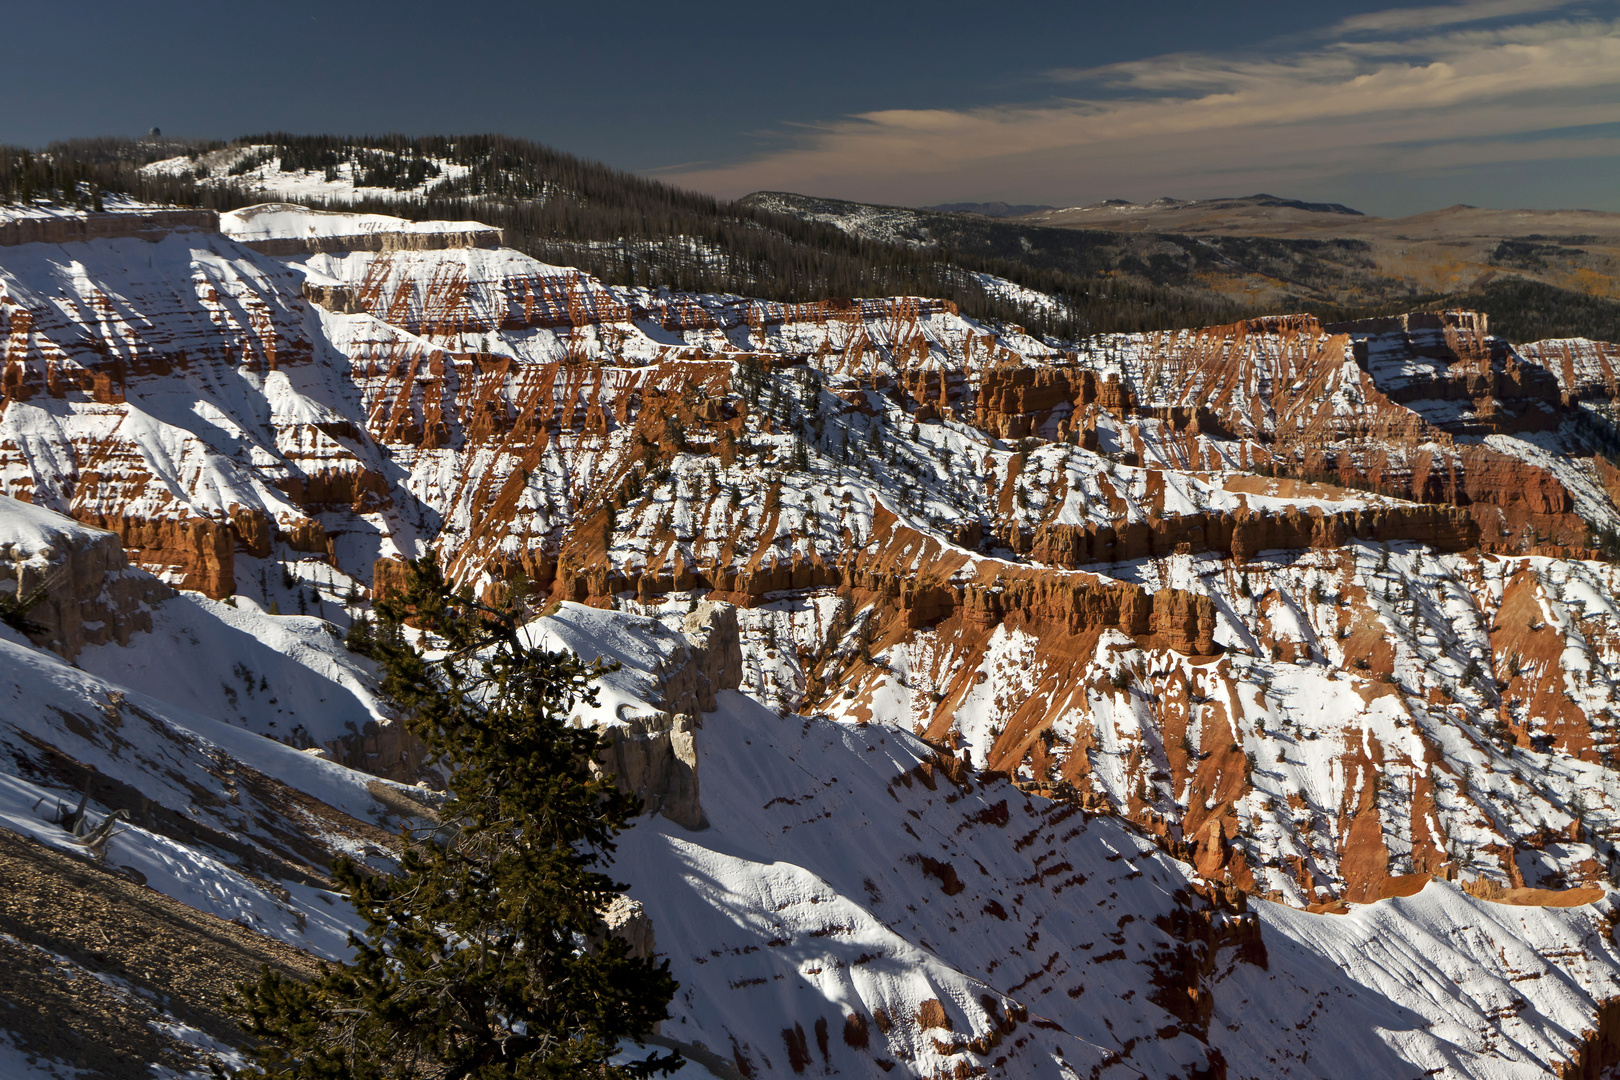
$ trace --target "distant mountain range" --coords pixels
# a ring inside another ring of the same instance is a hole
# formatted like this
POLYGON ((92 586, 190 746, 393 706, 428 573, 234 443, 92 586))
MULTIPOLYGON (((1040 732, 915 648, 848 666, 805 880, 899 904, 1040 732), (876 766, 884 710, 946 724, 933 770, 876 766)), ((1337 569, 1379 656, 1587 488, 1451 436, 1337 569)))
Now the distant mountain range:
POLYGON ((942 213, 970 213, 993 218, 1033 218, 1043 214, 1082 211, 1146 212, 1174 208, 1196 207, 1226 210, 1255 207, 1300 210, 1315 214, 1331 214, 1362 216, 1362 212, 1336 203, 1316 203, 1282 198, 1262 193, 1244 197, 1204 200, 1182 200, 1164 196, 1143 205, 1120 199, 1110 199, 1100 203, 1064 208, 1045 205, 1010 204, 1003 202, 969 202, 938 204, 919 208, 942 213))
POLYGON ((1607 339, 1620 336, 1620 214, 1585 211, 1502 211, 1460 206, 1399 219, 1377 218, 1335 203, 1314 203, 1262 194, 1238 199, 1194 200, 1158 199, 1142 205, 1116 199, 1089 206, 1040 210, 1016 218, 876 205, 776 192, 749 194, 740 203, 840 229, 861 239, 947 252, 953 260, 992 260, 1003 266, 1097 279, 1139 281, 1223 306, 1235 316, 1306 310, 1342 319, 1419 308, 1471 307, 1490 311, 1501 332, 1520 340, 1583 335, 1607 339))

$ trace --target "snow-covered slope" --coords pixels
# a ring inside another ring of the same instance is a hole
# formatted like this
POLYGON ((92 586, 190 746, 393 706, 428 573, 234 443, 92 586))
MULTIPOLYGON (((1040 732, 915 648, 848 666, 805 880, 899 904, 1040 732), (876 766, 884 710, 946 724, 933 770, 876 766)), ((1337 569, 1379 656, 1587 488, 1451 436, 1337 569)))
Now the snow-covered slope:
MULTIPOLYGON (((271 616, 186 594, 152 601, 146 626, 130 632, 125 646, 111 640, 81 648, 74 664, 0 625, 0 821, 5 828, 102 863, 185 903, 324 956, 343 956, 353 916, 324 889, 330 860, 342 852, 382 868, 391 864, 390 814, 413 811, 410 790, 330 760, 364 753, 357 736, 399 726, 377 704, 366 663, 343 649, 334 626, 312 618, 271 616)), ((101 545, 108 536, 40 507, 0 499, 0 550, 42 558, 101 545)), ((62 586, 71 602, 76 588, 106 597, 110 580, 78 573, 62 586)), ((389 763, 372 761, 371 772, 387 772, 389 763)))
POLYGON ((425 196, 443 184, 467 173, 468 168, 446 160, 402 155, 382 150, 367 150, 328 165, 312 167, 285 160, 273 145, 248 145, 201 154, 163 159, 142 167, 146 173, 161 176, 189 175, 204 183, 223 184, 258 191, 278 199, 321 198, 345 201, 376 199, 398 201, 425 196))
MULTIPOLYGON (((721 1055, 745 1076, 788 1076, 807 1071, 878 1077, 900 1065, 909 1075, 1104 1076, 1535 1076, 1579 1054, 1600 1002, 1620 991, 1620 948, 1611 937, 1614 901, 1597 890, 1584 908, 1517 907, 1483 901, 1436 880, 1411 897, 1352 907, 1347 915, 1308 914, 1214 889, 1121 819, 1026 795, 998 774, 981 774, 893 726, 780 717, 741 694, 726 692, 699 732, 699 766, 711 828, 694 833, 659 818, 646 819, 621 840, 616 868, 651 915, 658 944, 684 986, 664 1034, 721 1055)), ((623 640, 622 614, 569 610, 558 630, 577 643, 623 640)), ((657 662, 643 647, 622 654, 628 671, 645 675, 657 662)))

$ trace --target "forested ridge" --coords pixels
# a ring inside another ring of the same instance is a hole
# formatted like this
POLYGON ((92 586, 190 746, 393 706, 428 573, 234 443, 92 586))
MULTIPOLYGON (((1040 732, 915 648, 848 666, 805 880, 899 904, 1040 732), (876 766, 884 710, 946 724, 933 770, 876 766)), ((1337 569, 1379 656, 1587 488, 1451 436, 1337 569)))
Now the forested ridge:
MULTIPOLYGON (((861 296, 918 295, 950 299, 972 318, 1024 325, 1035 333, 1060 338, 1216 324, 1281 311, 1310 310, 1328 321, 1439 306, 1472 305, 1488 309, 1501 333, 1518 341, 1551 336, 1620 337, 1620 304, 1521 279, 1499 278, 1475 296, 1378 293, 1359 272, 1355 241, 1275 241, 1236 237, 1204 238, 1021 227, 972 214, 906 211, 913 232, 885 240, 857 236, 808 212, 790 212, 757 197, 724 201, 588 161, 531 141, 504 136, 314 136, 268 133, 230 141, 90 139, 56 143, 40 151, 0 146, 0 200, 11 203, 42 198, 92 208, 109 192, 149 201, 230 210, 266 200, 246 182, 249 171, 274 162, 282 172, 316 171, 400 194, 344 200, 301 199, 311 205, 426 219, 475 219, 503 229, 509 245, 546 262, 578 267, 612 284, 738 294, 791 302, 861 296), (1261 306, 1208 286, 1207 276, 1214 271, 1261 274, 1299 289, 1261 306), (1052 299, 1032 304, 1007 288, 986 285, 978 275, 991 275, 1052 299), (156 176, 141 166, 184 155, 196 167, 156 176), (225 168, 210 167, 218 151, 249 147, 225 168), (434 180, 426 195, 409 194, 434 180)), ((783 195, 806 208, 858 205, 783 195)))

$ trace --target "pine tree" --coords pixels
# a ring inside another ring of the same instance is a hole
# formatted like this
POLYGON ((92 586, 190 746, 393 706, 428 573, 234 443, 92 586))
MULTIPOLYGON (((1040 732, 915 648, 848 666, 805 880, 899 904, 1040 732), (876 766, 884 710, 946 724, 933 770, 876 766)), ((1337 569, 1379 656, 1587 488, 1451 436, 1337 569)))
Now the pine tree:
POLYGON ((636 800, 589 770, 600 740, 594 729, 567 726, 575 702, 595 703, 594 679, 609 668, 527 644, 518 607, 495 609, 474 601, 470 590, 451 591, 431 555, 411 564, 406 590, 378 602, 379 625, 370 645, 384 672, 383 691, 408 714, 412 729, 452 772, 439 828, 407 837, 397 874, 370 875, 350 860, 339 860, 333 874, 367 925, 363 938, 351 937, 355 962, 325 968, 307 985, 264 970, 256 983, 242 985, 236 1003, 248 1032, 258 1040, 257 1074, 285 1080, 472 1080, 587 1077, 615 1080, 663 1075, 680 1066, 680 1055, 651 1053, 633 1064, 608 1066, 622 1039, 642 1040, 662 1018, 677 986, 664 963, 630 957, 625 941, 607 934, 600 912, 625 888, 598 870, 612 859, 613 839, 639 808, 636 800), (431 660, 405 641, 398 627, 408 617, 434 636, 442 657, 431 660))
POLYGON ((375 641, 372 624, 369 618, 363 613, 352 620, 344 638, 345 648, 352 652, 370 657, 373 653, 375 641))

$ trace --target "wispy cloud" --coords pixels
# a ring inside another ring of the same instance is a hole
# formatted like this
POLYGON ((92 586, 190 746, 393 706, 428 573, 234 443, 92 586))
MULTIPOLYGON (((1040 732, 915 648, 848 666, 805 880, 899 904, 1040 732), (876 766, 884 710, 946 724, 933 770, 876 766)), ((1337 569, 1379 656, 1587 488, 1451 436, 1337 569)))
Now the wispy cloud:
POLYGON ((1472 160, 1488 145, 1518 161, 1620 153, 1615 138, 1523 139, 1535 133, 1620 122, 1620 20, 1558 15, 1570 5, 1542 0, 1480 0, 1474 3, 1381 12, 1345 19, 1310 46, 1241 58, 1183 53, 1090 69, 1051 73, 1052 87, 1067 93, 1044 101, 960 110, 884 110, 838 119, 788 137, 787 145, 740 164, 673 172, 670 179, 725 194, 772 188, 912 204, 994 194, 1053 202, 1121 194, 1194 193, 1259 177, 1306 179, 1381 169, 1433 169, 1436 154, 1472 160))
POLYGON ((1409 8, 1399 8, 1353 16, 1341 21, 1328 32, 1334 35, 1374 32, 1385 33, 1424 29, 1536 14, 1562 9, 1571 6, 1571 0, 1478 0, 1466 3, 1409 8))

